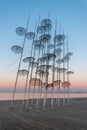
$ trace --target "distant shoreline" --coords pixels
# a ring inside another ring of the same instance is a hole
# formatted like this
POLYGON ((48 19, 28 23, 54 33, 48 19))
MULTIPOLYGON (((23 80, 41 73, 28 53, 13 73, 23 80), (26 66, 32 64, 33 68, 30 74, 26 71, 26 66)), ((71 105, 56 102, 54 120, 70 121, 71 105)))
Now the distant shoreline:
MULTIPOLYGON (((69 93, 69 98, 72 99, 76 99, 74 98, 78 99, 82 98, 80 99, 87 98, 87 93, 82 93, 84 92, 80 93, 72 92, 74 93, 69 93)), ((12 100, 13 92, 9 92, 3 93, 5 92, 2 93, 1 91, 0 96, 0 100, 12 100)), ((58 94, 60 93, 54 93, 54 99, 57 98, 55 99, 60 98, 64 98, 64 94, 66 99, 68 98, 68 93, 64 93, 66 94, 62 93, 58 94)), ((18 92, 17 93, 16 91, 14 100, 23 100, 24 98, 24 93, 18 92)), ((34 95, 34 99, 40 98, 40 94, 39 96, 38 93, 35 93, 34 95)), ((52 93, 50 92, 48 93, 47 94, 47 98, 50 98, 48 99, 52 98, 52 93)), ((45 98, 44 97, 44 93, 41 93, 41 99, 45 98)), ((30 99, 32 99, 33 95, 33 93, 30 93, 30 99)), ((29 98, 28 97, 28 93, 26 93, 25 99, 29 98)))
MULTIPOLYGON (((13 93, 13 91, 0 91, 0 93, 13 93)), ((87 92, 77 92, 79 91, 75 92, 71 91, 73 92, 68 92, 71 93, 87 93, 87 92)), ((22 91, 18 91, 15 93, 25 93, 22 91)), ((52 93, 52 92, 48 92, 48 93, 52 93)), ((58 93, 56 92, 54 92, 54 93, 58 93)), ((60 92, 63 93, 65 92, 60 92)), ((33 93, 32 91, 31 93, 33 93)), ((38 93, 37 91, 36 93, 38 93)), ((42 93, 44 93, 43 91, 42 93)), ((28 93, 28 92, 27 91, 27 93, 28 93)), ((66 93, 67 93, 67 92, 66 91, 66 93)))

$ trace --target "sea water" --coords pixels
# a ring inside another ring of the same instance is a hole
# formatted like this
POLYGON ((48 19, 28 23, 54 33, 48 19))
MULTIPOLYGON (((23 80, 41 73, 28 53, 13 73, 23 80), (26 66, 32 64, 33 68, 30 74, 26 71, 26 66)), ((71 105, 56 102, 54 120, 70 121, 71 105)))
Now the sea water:
MULTIPOLYGON (((69 93, 69 97, 71 98, 87 98, 87 93, 69 93)), ((0 93, 0 100, 11 100, 12 98, 13 93, 0 93)), ((15 96, 15 100, 19 99, 17 100, 19 100, 23 99, 24 95, 24 93, 16 93, 15 96)), ((63 98, 64 97, 64 93, 59 93, 61 94, 55 93, 54 93, 53 97, 56 98, 63 98)), ((39 96, 40 98, 40 95, 37 94, 39 93, 35 93, 34 96, 34 97, 36 100, 39 96)), ((47 93, 47 98, 51 98, 52 97, 52 93, 47 93)), ((32 99, 33 95, 33 93, 30 93, 30 99, 32 99)), ((44 97, 44 93, 42 93, 41 96, 41 98, 43 98, 44 97)), ((67 98, 68 96, 67 92, 65 95, 65 98, 67 98)), ((25 98, 27 99, 27 93, 25 98)))

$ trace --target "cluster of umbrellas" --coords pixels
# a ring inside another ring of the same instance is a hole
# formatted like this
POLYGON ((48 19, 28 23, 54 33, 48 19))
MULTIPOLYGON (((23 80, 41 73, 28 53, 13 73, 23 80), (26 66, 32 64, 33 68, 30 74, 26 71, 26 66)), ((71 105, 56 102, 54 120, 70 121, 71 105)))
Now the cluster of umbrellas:
POLYGON ((70 52, 69 51, 68 34, 66 35, 60 31, 59 35, 58 33, 57 35, 57 23, 55 23, 55 31, 54 36, 51 36, 52 24, 52 23, 51 19, 47 18, 38 22, 38 25, 35 26, 35 32, 28 32, 28 26, 29 20, 28 18, 26 29, 24 27, 20 27, 16 28, 16 34, 20 36, 24 37, 23 45, 22 46, 16 45, 12 46, 11 49, 13 52, 20 55, 20 58, 17 72, 16 79, 14 87, 13 95, 11 103, 11 107, 13 107, 14 100, 17 87, 18 81, 19 76, 25 76, 24 94, 22 102, 22 107, 29 109, 29 107, 34 107, 38 108, 40 105, 40 100, 42 103, 42 109, 44 110, 46 106, 47 100, 48 100, 47 95, 49 91, 51 92, 51 96, 50 103, 52 110, 55 105, 56 104, 59 108, 61 100, 60 101, 61 91, 62 90, 64 95, 63 100, 63 105, 67 104, 66 103, 65 98, 66 89, 67 90, 68 96, 66 99, 68 104, 69 104, 69 89, 71 84, 70 81, 70 75, 73 74, 73 71, 69 70, 69 63, 70 59, 73 54, 74 53, 70 52), (28 55, 27 57, 23 58, 24 50, 26 42, 26 39, 31 40, 31 51, 28 55), (56 91, 57 96, 56 98, 56 102, 54 102, 54 94, 56 91), (26 68, 21 69, 21 65, 24 64, 26 64, 26 68), (34 101, 35 97, 35 96, 36 92, 37 94, 36 105, 34 101), (32 100, 30 96, 32 90, 32 100), (27 98, 26 100, 26 96, 27 94, 27 98), (42 97, 43 94, 43 99, 42 97))

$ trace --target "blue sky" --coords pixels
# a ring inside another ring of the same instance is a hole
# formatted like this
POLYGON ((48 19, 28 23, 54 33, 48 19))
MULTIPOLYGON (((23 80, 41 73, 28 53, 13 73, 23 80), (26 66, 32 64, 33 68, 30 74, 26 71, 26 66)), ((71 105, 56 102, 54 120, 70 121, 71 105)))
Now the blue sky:
POLYGON ((70 67, 74 72, 74 74, 71 79, 72 83, 72 89, 75 88, 78 90, 83 89, 87 90, 87 79, 86 81, 87 73, 87 57, 86 59, 87 53, 87 0, 0 0, 0 88, 12 87, 12 85, 14 82, 16 74, 15 68, 17 67, 17 63, 14 64, 10 67, 9 67, 14 61, 18 59, 18 56, 12 53, 10 47, 11 49, 11 46, 22 42, 23 38, 17 36, 15 32, 16 27, 21 26, 25 27, 28 15, 29 14, 30 14, 30 18, 29 29, 34 31, 34 27, 37 19, 38 19, 39 14, 41 15, 41 19, 48 17, 48 12, 50 9, 50 17, 54 24, 56 17, 58 22, 58 26, 57 30, 59 30, 59 25, 61 24, 65 31, 65 32, 69 34, 69 38, 70 50, 72 50, 74 54, 70 62, 70 67))

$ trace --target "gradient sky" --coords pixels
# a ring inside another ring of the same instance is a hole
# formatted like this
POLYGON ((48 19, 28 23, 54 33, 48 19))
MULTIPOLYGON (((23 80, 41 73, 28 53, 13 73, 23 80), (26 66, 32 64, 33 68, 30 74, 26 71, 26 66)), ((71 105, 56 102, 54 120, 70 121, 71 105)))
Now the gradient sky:
POLYGON ((71 80, 72 84, 71 89, 79 90, 83 90, 87 91, 87 0, 0 0, 0 88, 11 88, 15 85, 14 84, 18 62, 18 56, 11 52, 11 46, 22 42, 23 38, 17 36, 15 32, 16 27, 21 26, 25 27, 28 15, 29 14, 30 14, 30 18, 29 29, 34 31, 34 27, 37 19, 38 19, 39 14, 41 14, 41 19, 45 18, 48 16, 48 12, 50 9, 50 16, 53 22, 55 22, 56 17, 58 21, 58 26, 61 24, 65 31, 65 32, 69 34, 69 40, 70 48, 69 48, 74 54, 71 59, 70 64, 70 69, 74 71, 74 75, 71 76, 71 80), (12 63, 15 62, 14 64, 12 63))

